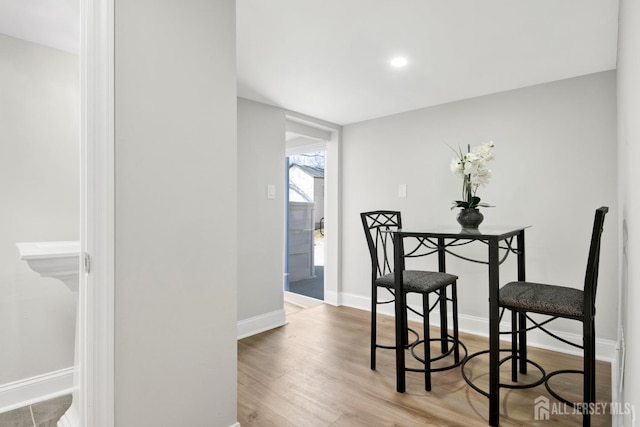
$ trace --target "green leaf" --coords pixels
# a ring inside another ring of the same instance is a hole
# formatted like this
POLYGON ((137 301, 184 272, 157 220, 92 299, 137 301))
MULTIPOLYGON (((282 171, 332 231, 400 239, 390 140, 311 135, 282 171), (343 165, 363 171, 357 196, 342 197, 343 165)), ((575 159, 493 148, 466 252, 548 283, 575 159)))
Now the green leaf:
POLYGON ((453 206, 451 207, 452 211, 454 208, 467 208, 469 207, 469 203, 467 201, 457 200, 453 202, 453 206))

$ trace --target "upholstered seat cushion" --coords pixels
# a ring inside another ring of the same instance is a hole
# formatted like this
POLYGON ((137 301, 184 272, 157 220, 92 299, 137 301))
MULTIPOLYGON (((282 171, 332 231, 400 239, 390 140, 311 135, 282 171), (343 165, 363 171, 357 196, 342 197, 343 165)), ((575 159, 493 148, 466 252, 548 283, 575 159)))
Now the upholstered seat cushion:
MULTIPOLYGON (((448 285, 455 283, 458 278, 457 276, 445 273, 425 271, 405 270, 403 273, 404 287, 407 292, 415 292, 419 293, 430 292, 443 288, 448 285)), ((377 286, 382 286, 388 288, 393 288, 395 279, 394 273, 390 273, 378 278, 375 282, 377 286)))
POLYGON ((584 314, 584 294, 582 290, 554 285, 550 285, 527 282, 512 282, 507 284, 499 290, 499 305, 508 309, 537 313, 568 318, 582 318, 584 314))

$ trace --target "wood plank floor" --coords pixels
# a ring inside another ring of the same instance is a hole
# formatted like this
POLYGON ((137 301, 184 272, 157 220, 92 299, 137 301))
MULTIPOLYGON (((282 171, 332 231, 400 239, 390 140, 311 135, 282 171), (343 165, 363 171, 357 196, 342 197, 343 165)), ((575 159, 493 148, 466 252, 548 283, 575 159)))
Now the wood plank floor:
MULTIPOLYGON (((471 389, 461 377, 459 369, 432 374, 432 391, 425 392, 423 373, 407 373, 407 392, 403 394, 395 392, 394 351, 379 349, 377 371, 369 370, 369 312, 346 307, 323 305, 302 310, 286 304, 288 324, 280 328, 240 340, 238 344, 238 418, 242 427, 333 426, 486 426, 488 422, 488 399, 471 389)), ((565 408, 551 397, 542 385, 531 389, 521 390, 501 389, 500 426, 582 426, 582 416, 572 414, 572 408, 565 408), (534 415, 534 399, 545 395, 550 401, 551 419, 536 421, 534 415)), ((529 355, 549 371, 564 368, 580 369, 581 358, 533 348, 529 355)), ((570 400, 580 400, 582 378, 577 374, 554 379, 554 387, 566 393, 570 400)), ((599 402, 610 402, 610 364, 597 362, 597 396, 599 402)), ((481 357, 469 363, 465 371, 486 390, 487 360, 481 357)), ((472 353, 487 348, 488 339, 464 334, 460 337, 472 353)), ((381 316, 379 337, 387 342, 393 341, 393 318, 381 316)), ((592 426, 611 426, 611 415, 603 414, 592 417, 592 426)), ((504 382, 508 381, 508 369, 505 365, 504 382)), ((537 375, 532 372, 527 376, 533 378, 537 375)))

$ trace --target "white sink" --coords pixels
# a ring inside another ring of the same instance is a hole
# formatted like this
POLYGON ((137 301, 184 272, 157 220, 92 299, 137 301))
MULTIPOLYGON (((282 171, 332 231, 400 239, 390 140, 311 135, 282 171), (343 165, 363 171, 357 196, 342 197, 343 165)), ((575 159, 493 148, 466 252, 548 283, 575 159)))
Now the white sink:
POLYGON ((21 259, 27 262, 30 268, 44 277, 49 277, 58 279, 64 282, 72 292, 78 292, 79 286, 80 256, 80 246, 79 241, 58 241, 54 242, 30 242, 16 243, 21 259))
MULTIPOLYGON (((52 242, 30 242, 16 243, 21 259, 27 262, 30 268, 44 277, 56 278, 64 282, 77 298, 79 287, 80 257, 80 246, 79 241, 56 241, 52 242)), ((78 407, 76 401, 77 394, 74 389, 73 396, 73 402, 71 406, 57 423, 57 427, 78 427, 78 407)), ((76 319, 74 366, 78 365, 78 335, 79 321, 77 316, 76 319)), ((77 378, 73 381, 77 383, 77 378)))

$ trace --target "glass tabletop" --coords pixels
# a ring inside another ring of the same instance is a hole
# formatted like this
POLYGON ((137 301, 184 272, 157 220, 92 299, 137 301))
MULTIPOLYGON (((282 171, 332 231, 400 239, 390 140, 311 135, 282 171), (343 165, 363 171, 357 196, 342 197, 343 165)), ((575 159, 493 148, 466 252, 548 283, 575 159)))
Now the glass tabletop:
POLYGON ((449 238, 472 239, 489 239, 493 238, 502 239, 510 237, 518 234, 523 230, 532 226, 497 226, 493 225, 481 226, 477 229, 467 229, 452 225, 443 225, 439 226, 427 227, 405 228, 391 231, 399 233, 404 236, 423 236, 449 238))

